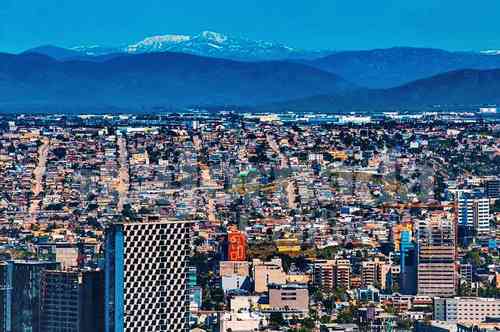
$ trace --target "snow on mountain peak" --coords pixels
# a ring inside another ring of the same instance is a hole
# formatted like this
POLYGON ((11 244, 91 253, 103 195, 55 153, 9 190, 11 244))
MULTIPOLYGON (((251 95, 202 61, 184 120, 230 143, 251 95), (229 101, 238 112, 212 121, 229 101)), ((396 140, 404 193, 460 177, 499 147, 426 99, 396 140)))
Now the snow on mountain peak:
POLYGON ((216 43, 221 44, 228 40, 229 39, 228 36, 224 35, 220 33, 209 31, 204 31, 200 34, 203 38, 216 43))
POLYGON ((280 43, 229 36, 217 32, 209 31, 203 31, 195 35, 171 34, 159 35, 148 37, 138 42, 110 48, 102 47, 77 47, 73 49, 87 55, 100 55, 114 53, 125 53, 134 54, 158 52, 174 52, 192 54, 204 56, 245 60, 266 59, 273 59, 300 58, 313 56, 317 57, 322 53, 306 52, 292 48, 280 43))
POLYGON ((145 45, 152 45, 156 43, 178 43, 190 40, 191 38, 190 36, 186 35, 178 35, 169 34, 165 35, 161 35, 149 37, 140 42, 141 43, 145 45))
POLYGON ((486 50, 484 51, 479 52, 486 55, 500 55, 500 50, 486 50))
POLYGON ((166 44, 167 45, 177 44, 188 41, 192 38, 187 35, 182 35, 168 34, 166 35, 160 35, 148 37, 137 43, 130 45, 125 48, 125 51, 129 53, 133 53, 142 51, 147 50, 151 51, 152 50, 162 50, 166 44))

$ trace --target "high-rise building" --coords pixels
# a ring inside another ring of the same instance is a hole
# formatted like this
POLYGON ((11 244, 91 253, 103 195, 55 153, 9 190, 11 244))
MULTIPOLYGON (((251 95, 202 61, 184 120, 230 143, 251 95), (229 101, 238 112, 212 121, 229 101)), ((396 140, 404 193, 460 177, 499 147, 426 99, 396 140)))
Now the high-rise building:
POLYGON ((150 217, 144 220, 135 222, 114 223, 106 229, 105 252, 105 332, 162 331, 187 331, 189 327, 188 321, 189 295, 187 288, 188 259, 190 246, 190 222, 165 220, 159 217, 150 217))
POLYGON ((490 235, 490 210, 489 199, 485 197, 481 197, 474 200, 474 228, 475 226, 477 236, 484 237, 490 235))
POLYGON ((462 264, 460 264, 460 276, 461 282, 463 282, 469 284, 469 285, 472 284, 473 278, 473 268, 472 264, 466 263, 462 264))
POLYGON ((419 295, 448 297, 455 295, 456 287, 456 275, 455 252, 456 248, 455 239, 455 226, 447 212, 440 212, 434 214, 430 219, 419 223, 418 234, 418 243, 417 288, 419 295))
POLYGON ((313 267, 313 282, 314 286, 319 288, 325 292, 334 290, 336 288, 334 276, 335 264, 335 260, 322 260, 314 262, 313 267))
POLYGON ((407 231, 412 232, 413 230, 413 225, 410 219, 409 221, 401 223, 395 224, 391 229, 391 238, 394 244, 394 250, 399 251, 400 251, 401 241, 403 240, 402 236, 402 232, 407 231))
POLYGON ((492 179, 485 181, 485 191, 486 195, 490 198, 500 198, 500 179, 496 178, 498 179, 492 179))
POLYGON ((362 263, 361 271, 362 275, 362 285, 365 287, 371 286, 375 286, 381 289, 386 289, 387 283, 387 277, 391 267, 389 263, 384 262, 377 257, 375 259, 370 261, 366 261, 362 263))
POLYGON ((10 304, 12 303, 11 297, 12 289, 12 284, 11 279, 12 273, 9 271, 11 267, 8 263, 4 262, 0 262, 0 332, 4 332, 11 331, 11 308, 10 304))
POLYGON ((463 193, 458 193, 458 223, 463 226, 467 226, 473 229, 476 236, 481 237, 489 235, 490 231, 490 218, 489 199, 481 194, 463 193))
POLYGON ((317 287, 325 291, 331 291, 337 289, 343 289, 347 290, 350 289, 351 271, 351 265, 349 260, 343 259, 339 259, 335 260, 322 260, 316 261, 313 265, 313 284, 317 287))
POLYGON ((335 284, 336 288, 338 288, 348 290, 351 288, 350 280, 351 282, 351 264, 349 260, 343 259, 338 259, 340 260, 336 260, 335 269, 335 284))
POLYGON ((226 259, 229 261, 246 261, 246 237, 244 233, 235 229, 228 231, 227 237, 226 254, 226 259))
POLYGON ((474 202, 470 194, 471 193, 457 192, 458 212, 458 223, 461 225, 474 225, 473 208, 474 202))
POLYGON ((417 258, 416 247, 413 241, 411 231, 406 230, 400 233, 400 262, 399 285, 401 294, 410 295, 416 294, 417 279, 417 258))
POLYGON ((250 263, 246 261, 220 261, 219 264, 219 275, 222 277, 241 276, 246 277, 250 275, 250 263))
POLYGON ((41 294, 40 289, 41 277, 43 270, 54 270, 59 268, 60 264, 55 262, 35 261, 19 261, 9 261, 0 265, 0 274, 2 279, 0 293, 2 297, 0 304, 3 318, 1 326, 4 325, 6 331, 20 331, 45 332, 40 327, 40 302, 41 294))
POLYGON ((84 332, 89 331, 104 332, 104 275, 103 271, 80 271, 76 270, 74 271, 43 271, 41 281, 41 331, 48 332, 65 331, 84 332))

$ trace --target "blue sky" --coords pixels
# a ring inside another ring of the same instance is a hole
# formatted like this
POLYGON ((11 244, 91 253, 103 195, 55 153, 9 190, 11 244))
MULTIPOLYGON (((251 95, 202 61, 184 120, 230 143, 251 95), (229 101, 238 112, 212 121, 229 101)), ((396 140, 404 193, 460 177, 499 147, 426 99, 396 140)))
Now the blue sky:
POLYGON ((171 33, 194 34, 203 30, 210 30, 255 39, 278 41, 297 47, 321 49, 364 49, 397 46, 421 46, 460 50, 500 49, 500 0, 494 0, 246 0, 178 0, 0 0, 0 52, 15 52, 43 44, 53 44, 66 47, 82 44, 120 45, 137 41, 146 36, 171 33))

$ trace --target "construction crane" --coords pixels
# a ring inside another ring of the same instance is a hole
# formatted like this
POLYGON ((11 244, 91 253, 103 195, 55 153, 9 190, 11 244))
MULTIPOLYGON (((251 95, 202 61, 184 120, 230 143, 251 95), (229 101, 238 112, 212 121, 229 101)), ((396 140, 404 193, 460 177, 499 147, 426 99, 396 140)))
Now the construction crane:
POLYGON ((443 210, 447 208, 452 208, 455 210, 455 214, 458 214, 457 202, 455 201, 452 203, 441 204, 440 202, 433 203, 411 202, 407 203, 403 203, 389 204, 391 203, 382 204, 381 208, 384 212, 388 209, 405 210, 413 208, 426 209, 441 209, 443 210))

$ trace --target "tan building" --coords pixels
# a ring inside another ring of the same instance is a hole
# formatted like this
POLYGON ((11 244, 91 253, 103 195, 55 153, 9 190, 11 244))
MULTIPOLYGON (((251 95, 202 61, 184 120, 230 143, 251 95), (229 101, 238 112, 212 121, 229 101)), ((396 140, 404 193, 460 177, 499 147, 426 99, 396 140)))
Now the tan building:
POLYGON ((419 223, 418 248, 417 285, 417 290, 419 295, 425 295, 433 297, 450 297, 455 295, 456 291, 457 276, 455 260, 456 249, 455 240, 455 234, 453 221, 443 215, 442 216, 436 215, 430 220, 424 221, 419 223))
POLYGON ((351 265, 349 260, 337 260, 336 262, 335 277, 336 286, 337 288, 341 288, 347 290, 351 288, 351 283, 350 285, 351 277, 351 265))
POLYGON ((255 312, 243 312, 241 313, 225 313, 221 315, 220 320, 220 326, 219 331, 247 332, 252 331, 256 331, 260 330, 263 326, 267 326, 267 322, 266 317, 255 312))
POLYGON ((249 262, 245 261, 220 261, 219 265, 219 269, 220 277, 230 277, 237 276, 246 277, 250 275, 250 267, 249 262))
POLYGON ((365 287, 370 286, 375 286, 381 289, 386 289, 386 282, 388 273, 391 271, 391 266, 388 262, 382 261, 377 257, 372 261, 367 261, 362 263, 362 285, 365 287))
POLYGON ((259 296, 234 295, 230 299, 230 308, 231 312, 236 313, 246 311, 250 311, 254 309, 258 306, 259 296))
POLYGON ((60 269, 65 270, 77 267, 78 265, 79 251, 77 247, 75 246, 62 246, 60 247, 56 247, 55 249, 56 261, 60 263, 62 268, 60 269))
POLYGON ((268 291, 268 285, 275 284, 282 285, 286 283, 287 276, 283 269, 281 259, 276 258, 268 262, 262 262, 261 260, 255 259, 253 261, 253 269, 254 289, 256 293, 263 293, 268 291))
POLYGON ((349 260, 341 259, 336 260, 319 260, 314 263, 313 268, 313 282, 315 286, 320 288, 325 291, 330 291, 337 288, 350 289, 351 267, 349 260))
POLYGON ((286 279, 286 283, 290 283, 307 284, 309 283, 311 279, 309 274, 297 273, 293 273, 291 274, 287 274, 286 279))
POLYGON ((308 312, 309 308, 309 295, 307 286, 303 285, 294 284, 282 285, 271 284, 269 287, 269 307, 271 310, 290 311, 308 312))

